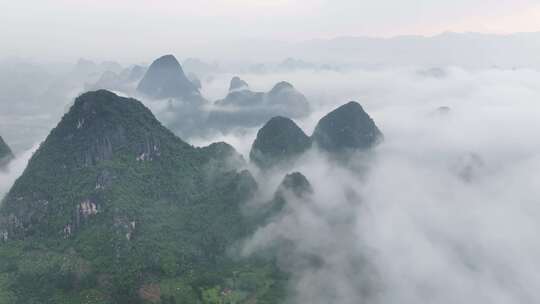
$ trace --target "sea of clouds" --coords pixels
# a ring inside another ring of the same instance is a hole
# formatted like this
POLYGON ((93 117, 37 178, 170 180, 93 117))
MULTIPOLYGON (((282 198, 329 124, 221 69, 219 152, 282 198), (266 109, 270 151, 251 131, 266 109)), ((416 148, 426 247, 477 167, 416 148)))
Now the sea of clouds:
MULTIPOLYGON (((451 67, 434 77, 422 70, 409 69, 346 72, 302 72, 261 76, 242 75, 253 86, 264 88, 281 79, 287 79, 308 96, 315 109, 314 113, 297 123, 310 135, 318 119, 330 110, 350 100, 357 100, 373 118, 385 136, 384 142, 367 154, 360 154, 347 164, 334 162, 316 150, 309 151, 295 165, 287 170, 256 174, 261 186, 261 196, 269 200, 284 175, 293 171, 301 171, 316 190, 309 198, 289 198, 289 204, 279 217, 260 229, 245 243, 244 254, 249 255, 284 242, 295 246, 284 248, 278 260, 284 269, 292 273, 290 300, 295 303, 531 303, 539 302, 540 274, 540 238, 540 139, 536 133, 540 128, 540 73, 532 70, 486 70, 468 71, 451 67), (439 110, 444 106, 451 110, 439 110)), ((239 134, 220 135, 210 140, 227 140, 246 156, 257 130, 239 134)), ((226 78, 207 90, 218 90, 226 83, 226 78)))
MULTIPOLYGON (((313 113, 296 121, 309 136, 318 120, 331 110, 351 100, 357 100, 371 116, 384 134, 384 141, 369 153, 359 154, 348 163, 337 163, 315 149, 309 151, 288 169, 263 173, 249 165, 260 185, 260 201, 269 200, 286 173, 301 171, 314 187, 314 193, 306 198, 289 197, 289 203, 282 213, 245 240, 242 253, 250 255, 286 241, 294 246, 283 249, 278 259, 283 269, 291 272, 290 302, 299 303, 540 303, 540 258, 540 144, 540 72, 526 69, 510 70, 466 70, 459 68, 447 68, 435 71, 409 67, 346 71, 302 71, 260 74, 239 74, 254 90, 267 91, 278 81, 289 81, 310 100, 313 113)), ((227 141, 247 158, 258 127, 226 133, 217 132, 204 136, 184 138, 188 142, 201 147, 215 141, 227 141)), ((6 192, 23 169, 39 141, 32 148, 20 149, 7 171, 0 172, 0 195, 6 192)), ((208 100, 217 100, 226 95, 231 74, 220 74, 203 81, 203 93, 208 100)), ((159 119, 163 105, 147 101, 159 119)), ((8 113, 6 105, 2 104, 1 114, 8 113)))

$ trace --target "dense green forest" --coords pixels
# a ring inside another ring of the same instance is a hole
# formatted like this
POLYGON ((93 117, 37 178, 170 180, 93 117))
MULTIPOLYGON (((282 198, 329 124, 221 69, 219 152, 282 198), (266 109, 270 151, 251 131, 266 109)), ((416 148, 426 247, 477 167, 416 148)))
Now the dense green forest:
POLYGON ((256 224, 241 213, 241 205, 254 194, 258 186, 249 172, 240 170, 244 160, 228 144, 220 143, 203 148, 196 148, 184 142, 161 125, 147 108, 136 100, 119 97, 107 91, 98 91, 82 94, 32 157, 27 168, 4 199, 0 211, 0 230, 4 240, 0 247, 0 303, 275 303, 283 299, 287 278, 276 266, 271 256, 242 257, 234 252, 240 241, 254 231, 256 224))

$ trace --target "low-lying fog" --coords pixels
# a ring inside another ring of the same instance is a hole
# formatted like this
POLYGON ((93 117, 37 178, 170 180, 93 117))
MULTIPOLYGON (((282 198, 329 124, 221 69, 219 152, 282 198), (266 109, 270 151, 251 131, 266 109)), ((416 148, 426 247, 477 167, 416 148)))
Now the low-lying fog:
MULTIPOLYGON (((248 255, 281 240, 292 240, 295 248, 280 257, 280 263, 293 273, 290 297, 296 303, 521 303, 540 303, 540 273, 540 138, 535 132, 540 129, 540 72, 526 69, 510 70, 491 69, 470 71, 458 68, 431 70, 419 68, 387 68, 375 70, 336 71, 312 70, 260 74, 247 72, 238 74, 255 90, 267 91, 277 82, 287 80, 308 98, 314 111, 309 116, 296 121, 309 135, 322 115, 350 100, 357 100, 371 116, 384 134, 385 140, 369 155, 360 155, 349 165, 333 163, 316 151, 308 151, 290 171, 263 174, 251 168, 260 181, 261 197, 270 197, 285 174, 291 171, 300 171, 309 179, 315 191, 311 198, 292 202, 283 215, 258 231, 245 244, 242 253, 248 255), (306 257, 318 261, 306 264, 306 257)), ((0 173, 0 194, 5 193, 22 170, 32 150, 56 123, 69 104, 53 96, 69 96, 68 101, 76 97, 77 86, 67 86, 40 100, 39 95, 30 101, 3 96, 0 102, 0 134, 14 147, 17 157, 6 172, 0 173)), ((183 139, 195 145, 205 145, 214 141, 227 141, 247 158, 258 127, 225 134, 216 132, 209 136, 183 139)), ((223 73, 202 79, 202 93, 210 101, 226 96, 232 73, 223 73)), ((157 113, 160 106, 146 100, 147 105, 157 113)))
MULTIPOLYGON (((368 157, 358 157, 359 164, 352 164, 352 170, 330 162, 315 151, 308 153, 293 169, 305 174, 315 190, 312 200, 293 203, 287 214, 256 233, 246 246, 247 253, 267 248, 274 241, 291 239, 296 246, 292 253, 282 255, 283 266, 293 270, 295 280, 290 296, 299 303, 387 303, 532 303, 540 301, 539 253, 540 209, 540 140, 534 132, 540 129, 540 76, 538 72, 525 70, 513 71, 492 70, 469 72, 459 69, 448 69, 444 75, 434 78, 411 69, 343 73, 300 73, 254 77, 249 82, 260 87, 282 78, 288 79, 316 105, 316 112, 299 123, 309 135, 317 120, 330 109, 350 99, 358 100, 371 115, 385 135, 385 141, 368 157), (306 258, 322 261, 315 266, 306 264, 306 258)), ((231 141, 245 156, 255 135, 255 131, 240 137, 228 136, 215 138, 231 141)), ((286 172, 280 172, 270 177, 264 176, 267 194, 271 193, 286 172)))

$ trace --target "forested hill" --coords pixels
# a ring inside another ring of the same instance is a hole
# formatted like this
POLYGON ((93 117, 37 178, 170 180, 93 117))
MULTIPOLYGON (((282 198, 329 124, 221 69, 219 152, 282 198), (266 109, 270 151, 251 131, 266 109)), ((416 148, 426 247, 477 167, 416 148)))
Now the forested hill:
POLYGON ((241 205, 253 195, 258 186, 249 172, 239 170, 244 160, 229 145, 222 143, 203 148, 196 148, 186 143, 162 126, 142 103, 102 90, 82 94, 32 157, 26 169, 7 195, 0 209, 0 230, 3 241, 0 247, 0 303, 216 303, 220 301, 239 303, 252 299, 259 303, 274 303, 280 299, 284 280, 271 260, 239 259, 226 253, 240 240, 253 232, 254 227, 241 212, 241 205))

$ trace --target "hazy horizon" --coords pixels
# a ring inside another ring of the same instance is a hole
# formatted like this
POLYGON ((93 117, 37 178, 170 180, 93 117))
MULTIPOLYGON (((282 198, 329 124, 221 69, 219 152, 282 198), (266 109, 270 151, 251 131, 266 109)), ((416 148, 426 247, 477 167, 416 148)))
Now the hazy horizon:
POLYGON ((249 1, 245 0, 170 1, 148 2, 143 0, 106 2, 81 0, 73 1, 58 0, 46 1, 2 1, 0 17, 3 21, 3 28, 0 32, 0 40, 8 42, 0 50, 0 58, 15 57, 59 61, 72 61, 77 58, 90 58, 96 60, 113 60, 121 62, 149 61, 161 53, 175 53, 183 57, 200 57, 219 60, 218 50, 212 51, 207 49, 232 44, 236 46, 239 42, 268 43, 276 42, 292 44, 321 39, 332 39, 342 37, 364 37, 383 38, 407 36, 419 36, 430 37, 444 32, 500 34, 535 32, 540 31, 540 5, 537 1, 519 0, 508 3, 493 0, 455 1, 433 1, 413 0, 396 2, 389 0, 368 3, 350 0, 331 1, 323 0, 272 1, 264 0, 249 1))

